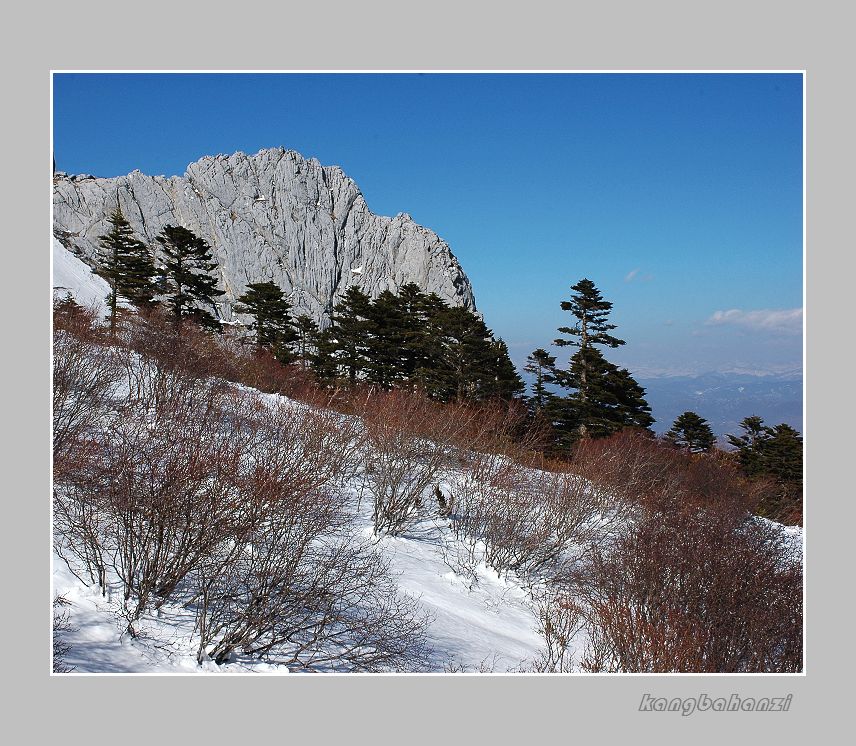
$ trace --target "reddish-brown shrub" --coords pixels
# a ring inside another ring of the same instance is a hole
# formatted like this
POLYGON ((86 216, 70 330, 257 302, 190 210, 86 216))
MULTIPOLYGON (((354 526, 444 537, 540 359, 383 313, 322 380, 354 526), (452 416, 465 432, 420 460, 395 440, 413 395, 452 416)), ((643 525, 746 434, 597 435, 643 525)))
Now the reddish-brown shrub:
POLYGON ((689 507, 651 513, 611 547, 596 549, 589 561, 575 572, 571 591, 585 618, 589 646, 581 667, 591 671, 654 672, 793 672, 802 670, 802 573, 799 558, 795 558, 777 527, 750 519, 735 521, 734 516, 714 510, 689 507))

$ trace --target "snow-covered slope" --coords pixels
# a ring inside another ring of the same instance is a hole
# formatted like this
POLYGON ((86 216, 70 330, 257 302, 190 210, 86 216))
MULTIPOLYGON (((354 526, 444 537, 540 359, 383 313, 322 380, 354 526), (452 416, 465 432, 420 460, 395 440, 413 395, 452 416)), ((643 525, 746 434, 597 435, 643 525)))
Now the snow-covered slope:
POLYGON ((106 309, 105 300, 110 291, 108 284, 104 279, 93 273, 91 268, 68 250, 56 238, 52 238, 52 271, 54 295, 61 296, 70 295, 78 304, 89 307, 93 306, 99 309, 106 309))
MULTIPOLYGON (((447 525, 429 519, 416 526, 407 537, 381 537, 378 548, 387 556, 402 591, 418 600, 422 609, 431 619, 427 641, 432 650, 432 671, 468 672, 521 670, 532 663, 543 643, 537 632, 537 619, 525 590, 512 580, 503 579, 483 565, 476 568, 476 579, 459 575, 444 562, 444 548, 451 541, 447 525)), ((69 649, 64 661, 77 672, 155 672, 186 673, 287 672, 286 668, 255 660, 239 660, 219 667, 212 663, 197 666, 193 614, 179 606, 165 605, 157 616, 144 617, 136 640, 121 632, 124 626, 118 614, 121 600, 118 585, 107 599, 75 577, 58 556, 54 556, 53 591, 71 603, 66 607, 70 629, 62 635, 69 649)), ((364 501, 357 515, 357 524, 367 537, 372 535, 370 506, 364 501)), ((350 498, 356 504, 359 492, 356 482, 349 488, 350 498)))

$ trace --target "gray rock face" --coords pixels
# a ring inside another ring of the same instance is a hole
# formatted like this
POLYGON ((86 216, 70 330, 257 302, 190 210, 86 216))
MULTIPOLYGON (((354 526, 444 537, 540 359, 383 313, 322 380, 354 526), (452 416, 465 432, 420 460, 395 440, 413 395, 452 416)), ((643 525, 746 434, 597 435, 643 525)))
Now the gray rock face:
POLYGON ((307 313, 324 325, 332 308, 349 286, 356 285, 371 297, 411 282, 451 303, 476 310, 471 284, 446 243, 430 230, 415 223, 409 215, 403 213, 391 218, 371 214, 357 185, 336 166, 324 166, 293 151, 269 148, 251 156, 242 153, 205 157, 188 167, 183 177, 148 176, 138 171, 114 179, 56 173, 53 180, 54 234, 61 243, 94 267, 97 263, 98 237, 109 230, 107 219, 118 203, 139 237, 157 249, 156 236, 167 223, 186 227, 210 242, 218 266, 220 287, 226 291, 219 305, 223 320, 232 320, 232 304, 251 282, 272 281, 281 287, 297 313, 307 313))

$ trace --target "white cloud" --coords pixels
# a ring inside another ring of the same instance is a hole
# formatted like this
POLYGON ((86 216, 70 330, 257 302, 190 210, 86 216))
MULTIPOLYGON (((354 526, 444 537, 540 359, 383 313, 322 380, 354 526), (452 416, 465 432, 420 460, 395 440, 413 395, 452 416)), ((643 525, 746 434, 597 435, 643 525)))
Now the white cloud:
POLYGON ((629 283, 635 280, 643 282, 649 282, 653 279, 653 275, 649 273, 640 274, 642 268, 635 268, 627 273, 624 278, 624 283, 629 283))
POLYGON ((803 314, 803 308, 796 308, 792 309, 743 311, 739 309, 732 309, 724 311, 717 311, 706 321, 706 325, 733 325, 751 329, 796 334, 802 332, 803 314))

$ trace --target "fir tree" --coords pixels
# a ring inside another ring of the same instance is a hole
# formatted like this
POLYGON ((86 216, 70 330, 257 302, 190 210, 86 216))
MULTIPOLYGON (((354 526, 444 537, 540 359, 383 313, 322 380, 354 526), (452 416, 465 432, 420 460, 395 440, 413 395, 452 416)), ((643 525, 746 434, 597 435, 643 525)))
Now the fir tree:
POLYGON ((326 384, 332 384, 338 376, 339 371, 336 356, 338 346, 335 328, 331 326, 319 332, 314 354, 309 359, 310 365, 317 379, 326 384))
POLYGON ((552 384, 556 382, 555 370, 556 358, 548 353, 543 348, 538 348, 528 356, 524 371, 534 376, 533 386, 533 394, 530 400, 536 412, 544 409, 552 395, 546 388, 546 384, 552 384))
MULTIPOLYGON (((561 301, 562 310, 569 311, 578 319, 574 327, 559 327, 558 332, 579 339, 567 339, 560 337, 553 342, 558 346, 574 346, 583 351, 591 349, 596 345, 614 348, 624 344, 624 340, 618 339, 608 333, 617 326, 606 321, 613 304, 605 300, 592 281, 584 278, 571 288, 573 293, 569 301, 561 301)), ((582 366, 579 370, 577 386, 579 399, 584 403, 589 396, 588 385, 588 358, 584 353, 578 360, 582 366)))
POLYGON ((803 480, 803 444, 801 434, 790 426, 783 423, 770 429, 769 438, 764 442, 763 451, 764 472, 784 483, 801 484, 803 480))
POLYGON ((651 409, 644 397, 645 389, 639 385, 626 369, 620 369, 613 366, 609 383, 615 403, 611 419, 617 428, 630 427, 644 429, 648 429, 656 421, 651 414, 651 409))
POLYGON ((763 448, 770 435, 770 429, 763 424, 763 419, 759 416, 753 415, 743 419, 740 424, 743 434, 739 436, 730 434, 726 436, 729 443, 736 448, 739 462, 748 476, 756 476, 764 472, 764 459, 763 448))
POLYGON ((406 338, 407 314, 398 297, 386 290, 368 305, 365 332, 366 377, 369 382, 384 389, 391 388, 393 384, 409 377, 406 362, 403 358, 406 338))
POLYGON ((118 297, 121 296, 138 306, 147 305, 153 302, 156 292, 154 277, 156 273, 152 259, 147 246, 135 237, 131 226, 119 207, 109 216, 110 230, 98 238, 102 248, 102 261, 98 273, 107 280, 110 287, 110 293, 107 300, 108 304, 111 334, 115 333, 118 297))
POLYGON ((400 288, 397 297, 397 302, 400 315, 400 367, 402 378, 412 382, 417 382, 419 378, 419 371, 431 365, 432 349, 430 334, 432 319, 441 306, 446 306, 435 294, 425 295, 415 283, 407 283, 400 288))
POLYGON ((571 358, 568 370, 554 370, 555 383, 573 392, 563 401, 552 405, 555 426, 560 430, 559 442, 565 446, 578 437, 595 437, 606 436, 624 427, 649 427, 653 422, 648 405, 644 398, 644 391, 626 370, 619 368, 605 359, 598 347, 616 348, 626 343, 609 333, 617 327, 607 321, 613 304, 605 300, 592 281, 583 279, 571 288, 573 292, 570 300, 561 302, 561 308, 572 313, 578 319, 574 327, 560 327, 558 331, 572 338, 558 338, 553 342, 558 346, 573 346, 578 348, 571 358))
POLYGON ((318 326, 312 318, 305 314, 301 314, 294 319, 294 328, 296 333, 295 348, 297 357, 300 361, 303 369, 306 370, 307 367, 318 353, 319 338, 320 334, 318 326))
POLYGON ((495 358, 491 345, 491 333, 479 317, 463 307, 455 306, 447 308, 436 316, 435 326, 440 342, 440 356, 431 374, 440 399, 448 401, 453 399, 460 401, 483 398, 482 385, 486 371, 493 371, 495 358))
POLYGON ((779 520, 799 522, 802 514, 801 499, 803 472, 803 447, 802 438, 798 431, 784 423, 772 428, 765 426, 760 416, 749 416, 740 423, 743 432, 741 436, 727 435, 730 444, 735 447, 738 460, 747 475, 751 477, 772 479, 778 488, 766 496, 757 507, 758 513, 779 520))
POLYGON ((352 385, 356 382, 358 375, 365 371, 366 359, 366 346, 371 302, 368 296, 354 285, 347 289, 342 299, 334 308, 329 333, 325 335, 324 346, 339 367, 344 369, 349 381, 352 385))
POLYGON ((485 398, 497 398, 507 401, 520 397, 525 392, 525 386, 510 357, 506 343, 500 338, 490 343, 491 361, 492 365, 487 369, 482 391, 485 398))
POLYGON ((203 326, 213 329, 219 329, 219 325, 214 315, 199 305, 215 308, 214 298, 225 293, 216 287, 217 280, 209 274, 218 267, 212 260, 211 247, 207 242, 184 227, 167 225, 156 239, 162 246, 165 256, 163 280, 165 295, 179 325, 184 317, 190 317, 203 326))
POLYGON ((282 289, 273 282, 249 283, 246 292, 238 298, 234 310, 239 313, 253 315, 255 320, 249 327, 256 332, 256 342, 258 350, 267 349, 282 363, 289 363, 292 358, 291 345, 296 341, 297 335, 290 315, 291 305, 285 298, 282 289))
POLYGON ((670 430, 665 434, 664 438, 677 447, 686 449, 691 453, 707 452, 712 449, 715 444, 715 437, 708 422, 697 414, 691 411, 687 411, 680 415, 674 422, 670 430))

